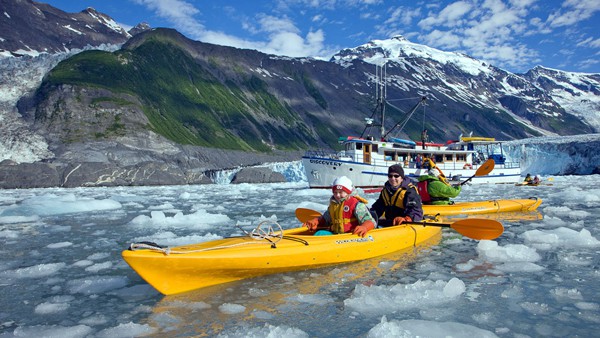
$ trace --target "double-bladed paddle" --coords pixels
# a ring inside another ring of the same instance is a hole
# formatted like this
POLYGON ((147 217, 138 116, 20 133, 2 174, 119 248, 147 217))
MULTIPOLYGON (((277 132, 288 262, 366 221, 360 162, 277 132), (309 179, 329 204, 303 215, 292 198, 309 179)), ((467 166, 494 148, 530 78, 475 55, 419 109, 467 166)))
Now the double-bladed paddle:
MULTIPOLYGON (((501 236, 504 230, 503 225, 499 222, 491 219, 467 218, 450 223, 443 223, 431 221, 405 222, 402 224, 411 224, 427 226, 435 226, 439 227, 450 228, 467 237, 478 240, 491 240, 501 236)), ((315 218, 321 216, 321 213, 315 210, 304 208, 297 208, 295 213, 298 220, 302 223, 315 218)))

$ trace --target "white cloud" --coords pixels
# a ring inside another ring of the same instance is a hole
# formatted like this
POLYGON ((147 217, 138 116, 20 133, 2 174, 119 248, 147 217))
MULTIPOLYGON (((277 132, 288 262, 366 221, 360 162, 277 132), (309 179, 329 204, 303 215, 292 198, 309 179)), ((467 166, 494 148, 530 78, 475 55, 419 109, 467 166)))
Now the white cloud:
MULTIPOLYGON (((174 28, 193 39, 215 44, 248 49, 253 49, 272 54, 297 57, 304 56, 317 56, 325 54, 324 47, 325 33, 321 30, 307 32, 306 37, 301 36, 301 32, 291 19, 285 16, 279 17, 259 13, 254 21, 240 22, 241 27, 252 34, 266 34, 266 40, 250 40, 230 35, 223 32, 207 30, 194 16, 201 12, 192 4, 183 0, 132 0, 151 10, 158 16, 171 22, 174 28)), ((312 6, 325 5, 331 5, 336 1, 322 1, 314 0, 306 3, 312 6)))
POLYGON ((157 14, 156 15, 165 19, 173 23, 174 27, 182 33, 191 35, 204 30, 204 26, 197 21, 193 16, 201 12, 193 5, 183 0, 133 0, 133 1, 146 7, 157 14))
POLYGON ((560 27, 573 25, 588 19, 593 16, 596 12, 600 11, 600 1, 596 0, 567 0, 563 3, 562 8, 550 14, 547 21, 551 27, 560 27))
POLYGON ((600 48, 600 38, 596 39, 590 37, 586 39, 577 43, 578 48, 579 47, 583 47, 600 48))
POLYGON ((427 29, 439 25, 449 27, 455 27, 464 24, 463 17, 472 9, 472 5, 470 3, 463 1, 458 1, 447 6, 438 13, 436 14, 430 12, 430 16, 422 20, 417 25, 423 29, 427 29))

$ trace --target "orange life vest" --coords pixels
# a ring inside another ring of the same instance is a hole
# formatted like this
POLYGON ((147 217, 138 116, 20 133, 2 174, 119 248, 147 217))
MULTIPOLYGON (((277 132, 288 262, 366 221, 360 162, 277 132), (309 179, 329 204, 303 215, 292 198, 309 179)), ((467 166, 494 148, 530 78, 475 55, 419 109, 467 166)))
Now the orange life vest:
POLYGON ((356 205, 360 202, 359 199, 354 196, 350 196, 342 203, 338 203, 334 201, 331 201, 328 210, 332 220, 331 223, 331 231, 336 234, 346 233, 352 231, 358 224, 358 219, 354 216, 354 212, 356 205))

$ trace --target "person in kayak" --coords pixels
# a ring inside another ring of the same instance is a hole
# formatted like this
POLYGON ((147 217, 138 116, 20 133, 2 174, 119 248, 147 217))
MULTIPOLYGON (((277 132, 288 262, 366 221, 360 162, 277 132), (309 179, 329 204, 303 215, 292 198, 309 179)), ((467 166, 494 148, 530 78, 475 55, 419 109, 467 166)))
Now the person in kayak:
POLYGON ((410 180, 405 178, 404 170, 400 165, 396 164, 388 167, 388 180, 385 184, 376 202, 372 205, 370 209, 378 218, 378 225, 383 227, 402 224, 404 222, 422 221, 423 216, 422 202, 416 187, 412 184, 410 180))
POLYGON ((535 176, 531 182, 530 184, 535 185, 539 185, 541 182, 541 177, 539 175, 535 175, 535 176))
POLYGON ((367 232, 375 228, 375 221, 367 206, 368 201, 356 193, 350 179, 344 175, 335 179, 332 185, 332 195, 328 209, 323 215, 305 222, 304 225, 311 231, 319 230, 314 235, 326 235, 346 233, 352 233, 364 237, 367 232))
POLYGON ((532 184, 533 178, 532 178, 530 173, 528 173, 525 178, 523 182, 525 184, 532 184))
POLYGON ((437 168, 434 168, 429 170, 426 175, 421 175, 418 179, 417 188, 423 204, 440 205, 454 204, 449 198, 456 198, 461 192, 461 185, 451 186, 446 178, 437 168))

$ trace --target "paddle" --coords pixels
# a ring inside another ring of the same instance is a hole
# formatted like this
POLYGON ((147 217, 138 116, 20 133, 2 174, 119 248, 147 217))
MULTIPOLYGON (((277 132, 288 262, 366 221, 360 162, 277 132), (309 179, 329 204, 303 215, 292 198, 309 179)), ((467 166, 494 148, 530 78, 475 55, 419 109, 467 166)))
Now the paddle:
POLYGON ((475 174, 459 184, 461 186, 465 184, 477 176, 483 176, 488 174, 494 169, 495 165, 495 161, 493 159, 489 159, 481 165, 476 171, 475 174))
MULTIPOLYGON (((435 226, 439 227, 450 228, 467 237, 478 240, 489 240, 494 239, 502 235, 504 229, 501 223, 497 221, 489 219, 468 218, 449 223, 443 223, 428 221, 410 222, 406 222, 402 224, 413 224, 427 226, 435 226)), ((299 221, 303 223, 307 221, 320 216, 321 214, 317 211, 305 208, 298 208, 296 211, 296 216, 299 221)))
POLYGON ((304 208, 297 208, 295 212, 296 218, 302 223, 304 223, 308 221, 317 217, 321 216, 321 213, 315 210, 304 208))

